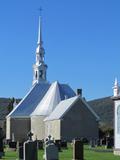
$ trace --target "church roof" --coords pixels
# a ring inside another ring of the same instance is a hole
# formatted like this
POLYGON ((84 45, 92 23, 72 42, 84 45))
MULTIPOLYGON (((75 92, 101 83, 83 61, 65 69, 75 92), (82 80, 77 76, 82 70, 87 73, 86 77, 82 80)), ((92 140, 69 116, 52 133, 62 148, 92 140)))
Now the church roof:
POLYGON ((99 119, 99 117, 97 115, 87 103, 83 98, 79 96, 75 96, 75 97, 70 98, 62 101, 58 104, 54 110, 50 115, 51 116, 49 116, 43 120, 45 121, 56 120, 61 119, 68 110, 79 100, 81 100, 85 105, 92 113, 96 118, 98 121, 99 119))
POLYGON ((28 117, 31 115, 47 115, 51 113, 60 101, 65 99, 66 97, 69 98, 75 96, 75 94, 73 90, 66 84, 60 84, 57 82, 55 82, 50 85, 49 83, 36 83, 28 93, 20 102, 9 114, 7 117, 12 117, 17 118, 28 117))
POLYGON ((55 108, 60 101, 65 99, 66 97, 69 98, 75 96, 75 93, 68 85, 64 84, 60 84, 56 81, 53 83, 52 83, 49 89, 42 100, 40 102, 36 108, 31 115, 31 116, 44 115, 45 115, 45 116, 50 114, 55 108))
POLYGON ((29 117, 30 115, 34 110, 38 104, 44 96, 48 89, 49 89, 50 85, 49 83, 36 83, 29 92, 21 101, 12 111, 7 117, 29 117))

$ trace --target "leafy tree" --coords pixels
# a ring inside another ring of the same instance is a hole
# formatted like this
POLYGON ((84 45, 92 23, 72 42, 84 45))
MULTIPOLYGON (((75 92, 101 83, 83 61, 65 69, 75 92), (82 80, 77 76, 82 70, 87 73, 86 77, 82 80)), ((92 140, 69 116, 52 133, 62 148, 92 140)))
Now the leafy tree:
POLYGON ((15 100, 14 96, 13 98, 11 98, 9 103, 8 106, 8 112, 11 112, 13 109, 13 105, 15 100))

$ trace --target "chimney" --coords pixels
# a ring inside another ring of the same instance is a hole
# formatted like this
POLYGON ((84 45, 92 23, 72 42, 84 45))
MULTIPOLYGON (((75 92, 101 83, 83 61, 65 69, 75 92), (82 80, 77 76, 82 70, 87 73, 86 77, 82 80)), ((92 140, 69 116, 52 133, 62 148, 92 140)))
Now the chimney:
POLYGON ((78 95, 82 97, 82 89, 77 89, 77 95, 78 95))

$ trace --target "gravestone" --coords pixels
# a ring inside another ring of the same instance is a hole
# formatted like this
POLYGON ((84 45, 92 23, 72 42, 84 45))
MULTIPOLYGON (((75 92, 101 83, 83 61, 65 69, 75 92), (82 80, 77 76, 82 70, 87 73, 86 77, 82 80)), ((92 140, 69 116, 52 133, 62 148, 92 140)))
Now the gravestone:
POLYGON ((3 155, 4 157, 4 146, 3 142, 4 136, 2 128, 0 126, 0 159, 1 159, 3 155))
POLYGON ((37 154, 37 141, 33 141, 32 138, 33 134, 30 132, 29 131, 28 136, 29 137, 28 142, 27 140, 24 144, 24 160, 37 160, 38 159, 37 154))
POLYGON ((37 143, 37 145, 39 150, 43 150, 43 141, 42 140, 38 140, 37 143))
POLYGON ((14 149, 16 149, 17 145, 17 142, 9 142, 9 148, 14 149))
POLYGON ((91 139, 89 144, 90 148, 94 148, 95 146, 95 140, 93 139, 91 139))
POLYGON ((107 137, 106 140, 106 147, 105 145, 106 149, 111 149, 113 146, 113 138, 109 137, 107 137))
POLYGON ((15 136, 13 132, 12 135, 12 142, 15 142, 15 136))
POLYGON ((24 151, 23 147, 24 149, 23 142, 20 143, 19 141, 17 144, 18 154, 18 156, 19 160, 23 160, 23 149, 24 151))
POLYGON ((73 160, 83 160, 84 159, 83 156, 84 158, 84 154, 83 151, 84 153, 83 146, 83 142, 80 140, 76 140, 76 138, 73 142, 73 160))
POLYGON ((53 140, 51 140, 51 136, 48 136, 48 139, 46 139, 45 146, 45 153, 43 157, 45 160, 58 160, 59 158, 58 153, 58 149, 55 144, 53 140))
POLYGON ((61 152, 61 141, 59 140, 55 140, 55 144, 58 149, 59 152, 61 152))
POLYGON ((61 148, 66 149, 68 149, 67 145, 67 141, 61 141, 61 148))
POLYGON ((95 145, 96 147, 100 146, 100 140, 98 139, 95 140, 95 145))
POLYGON ((104 138, 102 139, 101 140, 101 145, 106 145, 106 139, 104 138))

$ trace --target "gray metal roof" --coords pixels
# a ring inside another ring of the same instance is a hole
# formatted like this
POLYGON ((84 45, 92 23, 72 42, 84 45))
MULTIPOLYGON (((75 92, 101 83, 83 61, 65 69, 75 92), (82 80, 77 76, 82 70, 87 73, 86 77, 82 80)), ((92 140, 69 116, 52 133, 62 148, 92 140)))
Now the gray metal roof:
POLYGON ((35 109, 38 104, 44 96, 45 94, 48 90, 50 86, 50 84, 46 83, 36 83, 29 92, 21 101, 10 113, 7 117, 29 117, 30 115, 35 109))
POLYGON ((70 98, 62 101, 58 104, 54 110, 50 115, 49 117, 48 115, 48 117, 44 119, 44 121, 48 121, 53 120, 61 119, 64 115, 74 104, 74 102, 75 104, 77 100, 81 100, 90 111, 96 118, 98 121, 99 119, 99 117, 97 115, 87 103, 83 98, 79 96, 75 96, 75 97, 70 98))
POLYGON ((54 111, 53 110, 61 100, 65 99, 65 97, 69 98, 75 96, 75 93, 68 85, 64 84, 59 84, 58 82, 55 82, 51 85, 48 83, 36 83, 29 92, 21 101, 9 114, 7 117, 18 117, 16 118, 23 117, 28 117, 32 114, 30 113, 34 113, 38 115, 38 113, 40 113, 39 115, 49 115, 47 114, 52 112, 50 111, 54 111), (36 111, 43 109, 42 110, 42 114, 41 112, 32 112, 36 110, 36 107, 39 108, 41 108, 36 111), (56 85, 54 85, 55 83, 57 84, 58 90, 56 90, 56 85), (52 88, 52 90, 50 89, 48 88, 52 88), (55 86, 53 87, 52 87, 53 85, 55 86), (58 98, 58 100, 56 100, 57 98, 58 98), (39 103, 41 105, 38 105, 39 103), (58 97, 58 96, 59 94, 59 98, 58 97), (41 104, 42 101, 42 106, 41 104), (38 107, 36 106, 40 106, 38 107))
POLYGON ((40 115, 44 115, 45 116, 50 114, 56 107, 59 102, 67 97, 68 98, 75 96, 75 93, 68 85, 64 84, 60 84, 60 83, 56 81, 52 83, 49 89, 45 95, 36 108, 31 115, 32 116, 40 115))

